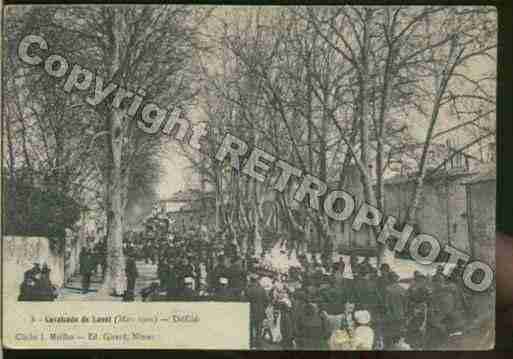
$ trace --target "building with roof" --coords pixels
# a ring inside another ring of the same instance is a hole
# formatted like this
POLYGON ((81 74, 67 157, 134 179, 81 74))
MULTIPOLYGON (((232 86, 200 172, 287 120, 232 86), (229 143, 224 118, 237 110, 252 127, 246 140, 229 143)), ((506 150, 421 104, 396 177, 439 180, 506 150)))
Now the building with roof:
POLYGON ((495 232, 496 216, 496 171, 495 167, 490 166, 479 173, 466 180, 463 184, 465 188, 467 201, 468 235, 470 243, 470 253, 473 257, 484 261, 489 264, 495 263, 495 240, 496 236, 495 232))
MULTIPOLYGON (((474 250, 475 237, 479 231, 484 231, 488 237, 495 231, 495 168, 494 163, 485 165, 471 171, 462 167, 439 171, 435 174, 426 176, 419 207, 416 214, 415 232, 428 234, 437 238, 442 245, 448 244, 472 255, 474 250), (486 202, 486 209, 478 208, 479 201, 486 202)), ((384 182, 385 192, 385 209, 386 215, 394 215, 400 222, 404 221, 412 204, 415 181, 415 176, 396 176, 388 179, 384 182)))
POLYGON ((185 191, 179 191, 172 196, 159 200, 158 205, 159 210, 165 213, 175 224, 177 226, 184 229, 202 224, 209 224, 215 222, 215 192, 206 192, 196 189, 192 189, 185 191))
MULTIPOLYGON (((425 179, 419 207, 416 212, 415 232, 432 235, 438 239, 442 245, 449 244, 465 252, 469 252, 469 243, 467 234, 466 205, 466 196, 465 189, 462 185, 463 181, 471 177, 473 173, 460 169, 446 170, 432 176, 429 176, 425 179)), ((397 176, 384 181, 385 193, 385 215, 392 215, 402 222, 406 219, 412 204, 415 185, 415 176, 397 176)))

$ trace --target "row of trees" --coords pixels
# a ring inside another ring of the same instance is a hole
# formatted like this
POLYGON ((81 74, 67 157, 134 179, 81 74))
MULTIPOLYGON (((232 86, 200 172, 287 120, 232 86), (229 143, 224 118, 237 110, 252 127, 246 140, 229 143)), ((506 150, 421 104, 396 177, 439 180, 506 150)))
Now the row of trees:
MULTIPOLYGON (((144 135, 136 125, 140 113, 128 118, 124 102, 119 108, 111 106, 113 94, 95 108, 85 103, 86 91, 64 92, 60 82, 48 76, 41 66, 26 67, 17 57, 17 45, 28 34, 44 36, 52 51, 102 76, 104 86, 111 81, 171 110, 181 108, 184 113, 202 113, 194 122, 205 126, 207 151, 212 154, 227 131, 259 147, 334 186, 345 187, 349 165, 357 167, 363 187, 362 199, 384 210, 384 180, 398 163, 415 177, 414 199, 406 220, 414 223, 425 180, 452 159, 433 153, 434 145, 456 136, 464 140, 452 153, 468 152, 494 135, 496 16, 494 8, 474 7, 337 7, 209 8, 180 6, 30 7, 11 7, 6 10, 4 39, 3 156, 5 171, 10 181, 4 197, 13 202, 20 183, 64 194, 84 209, 98 209, 107 218, 108 266, 104 291, 123 292, 125 283, 122 242, 127 210, 141 199, 154 197, 160 169, 159 162, 170 137, 144 135)), ((195 171, 215 188, 217 227, 230 227, 236 244, 244 251, 253 246, 259 251, 268 221, 259 210, 269 190, 223 164, 215 163, 184 144, 180 151, 191 160, 195 171)), ((304 248, 314 227, 324 245, 329 243, 330 222, 316 213, 305 211, 286 194, 277 199, 292 247, 304 248)), ((16 216, 16 205, 7 208, 16 216)))
MULTIPOLYGON (((190 7, 176 6, 112 6, 106 7, 88 6, 72 7, 47 6, 43 7, 11 7, 7 10, 4 46, 9 50, 4 52, 5 74, 4 137, 7 149, 3 160, 10 178, 26 175, 34 187, 51 188, 75 200, 85 209, 96 209, 106 217, 107 228, 108 266, 103 288, 107 292, 122 293, 125 285, 124 262, 122 245, 127 209, 141 198, 156 197, 155 190, 160 171, 159 156, 167 138, 146 135, 137 128, 138 113, 134 118, 127 117, 127 104, 121 104, 120 108, 112 107, 112 95, 95 108, 87 104, 85 99, 94 89, 94 83, 89 92, 64 93, 60 83, 46 74, 42 66, 26 67, 17 56, 17 47, 21 39, 30 34, 40 35, 48 42, 51 53, 59 53, 70 63, 77 63, 102 77, 104 87, 111 81, 132 91, 141 91, 145 101, 155 102, 171 108, 178 106, 186 108, 194 97, 193 64, 192 55, 200 45, 196 39, 198 27, 208 12, 190 7)), ((12 185, 6 202, 15 201, 17 188, 12 185)))
MULTIPOLYGON (((447 164, 463 153, 470 156, 485 143, 492 141, 495 133, 495 84, 496 16, 494 8, 429 6, 345 7, 304 7, 220 9, 210 24, 211 41, 216 47, 201 62, 205 78, 202 97, 208 136, 208 147, 211 154, 228 131, 253 146, 261 148, 330 184, 342 188, 347 186, 349 167, 357 167, 363 189, 361 199, 383 211, 385 194, 384 179, 395 171, 413 176, 414 184, 411 205, 403 221, 414 225, 425 181, 441 172, 447 164), (450 151, 439 151, 449 138, 461 139, 450 151)), ((261 184, 238 173, 226 165, 210 161, 190 151, 184 145, 183 150, 199 174, 214 186, 217 198, 216 214, 218 227, 229 226, 243 251, 253 244, 259 249, 266 224, 260 209, 272 183, 261 184)), ((290 248, 304 249, 308 243, 316 240, 316 250, 332 249, 330 232, 343 230, 316 213, 300 209, 289 194, 280 195, 277 202, 290 239, 290 248)))

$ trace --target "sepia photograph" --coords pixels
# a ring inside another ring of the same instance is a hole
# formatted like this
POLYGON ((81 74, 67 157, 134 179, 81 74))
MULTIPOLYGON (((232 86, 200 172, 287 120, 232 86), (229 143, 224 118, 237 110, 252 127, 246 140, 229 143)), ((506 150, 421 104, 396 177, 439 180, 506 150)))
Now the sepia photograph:
MULTIPOLYGON (((150 312, 155 305, 195 305, 221 309, 211 326, 233 328, 228 309, 248 303, 247 350, 490 350, 495 346, 495 309, 497 8, 489 6, 250 6, 132 5, 11 5, 3 7, 2 78, 2 275, 4 314, 23 305, 33 308, 59 302, 68 314, 55 314, 54 323, 73 321, 73 308, 96 308, 103 303, 116 304, 120 313, 131 304, 150 312)), ((189 324, 206 321, 203 313, 174 314, 171 321, 189 324)), ((94 314, 93 321, 116 321, 114 314, 94 314)), ((16 340, 37 340, 26 334, 14 333, 16 340)))

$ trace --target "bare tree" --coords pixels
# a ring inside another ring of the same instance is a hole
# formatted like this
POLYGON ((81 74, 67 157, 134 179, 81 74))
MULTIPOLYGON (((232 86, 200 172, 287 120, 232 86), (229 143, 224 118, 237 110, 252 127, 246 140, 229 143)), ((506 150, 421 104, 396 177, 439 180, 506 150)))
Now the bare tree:
MULTIPOLYGON (((101 81, 104 86, 111 82, 123 88, 138 94, 147 102, 151 101, 169 109, 184 106, 194 97, 195 92, 192 86, 191 58, 193 50, 198 44, 195 38, 198 24, 202 22, 208 13, 188 7, 179 6, 103 7, 82 6, 78 7, 47 7, 30 12, 25 31, 39 31, 52 46, 52 50, 61 52, 70 61, 76 62, 97 74, 96 81, 101 81)), ((95 124, 91 136, 94 140, 93 148, 100 153, 98 158, 108 226, 108 268, 103 290, 120 294, 124 289, 124 262, 122 249, 125 215, 131 179, 137 176, 138 161, 151 159, 158 155, 158 148, 165 138, 146 135, 137 128, 141 113, 136 113, 132 122, 127 115, 128 101, 112 106, 107 100, 93 108, 95 124)), ((67 97, 73 106, 85 106, 85 98, 74 93, 67 97)), ((56 108, 60 110, 66 105, 57 103, 56 108)), ((46 77, 46 88, 52 86, 46 77)), ((38 76, 46 76, 39 70, 38 76)), ((90 158, 96 158, 90 153, 90 158)))

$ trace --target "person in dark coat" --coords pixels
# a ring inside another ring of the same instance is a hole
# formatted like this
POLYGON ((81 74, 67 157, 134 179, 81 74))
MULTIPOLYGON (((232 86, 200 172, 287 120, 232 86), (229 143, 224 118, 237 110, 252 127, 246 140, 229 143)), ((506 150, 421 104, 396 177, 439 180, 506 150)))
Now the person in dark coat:
POLYGON ((161 288, 165 288, 167 283, 168 283, 169 269, 169 261, 168 257, 164 255, 160 259, 158 263, 157 269, 157 273, 159 280, 161 288))
POLYGON ((418 303, 426 303, 431 295, 431 289, 427 280, 426 276, 422 274, 418 271, 415 271, 413 281, 411 286, 407 289, 407 294, 409 301, 409 310, 418 303))
POLYGON ((406 324, 407 328, 407 342, 411 344, 412 348, 418 350, 424 348, 426 343, 426 335, 428 312, 428 304, 432 295, 425 276, 419 272, 415 270, 413 283, 407 291, 408 301, 408 319, 406 324))
POLYGON ((281 348, 284 350, 288 350, 293 349, 293 343, 295 331, 294 320, 293 304, 289 297, 289 295, 276 303, 275 308, 279 310, 281 318, 280 321, 280 331, 282 335, 281 348))
POLYGON ((380 336, 382 327, 384 312, 383 294, 378 287, 376 274, 372 270, 368 271, 364 269, 360 272, 364 276, 355 281, 356 287, 356 303, 359 310, 367 310, 374 319, 373 321, 377 329, 377 336, 380 336))
POLYGON ((363 261, 358 265, 358 271, 360 276, 365 276, 374 271, 374 267, 371 265, 370 261, 370 257, 364 257, 363 261))
POLYGON ((378 285, 383 291, 389 285, 393 283, 394 283, 394 281, 392 277, 396 273, 392 271, 388 263, 383 263, 380 267, 380 275, 378 281, 378 285))
POLYGON ((106 241, 108 240, 104 236, 100 242, 98 256, 99 254, 99 261, 101 265, 102 269, 101 276, 102 274, 102 280, 106 279, 105 278, 107 266, 107 250, 106 241))
POLYGON ((170 261, 168 264, 168 270, 167 281, 165 284, 166 296, 167 300, 173 300, 178 294, 178 289, 179 289, 177 272, 176 268, 172 262, 170 261))
POLYGON ((29 299, 32 301, 54 301, 57 296, 57 292, 56 288, 52 284, 50 280, 50 270, 46 264, 45 264, 41 270, 41 272, 35 276, 34 280, 34 284, 31 290, 31 294, 29 299))
POLYGON ((213 274, 212 279, 211 287, 215 292, 219 286, 219 282, 220 278, 227 278, 229 277, 228 268, 225 263, 225 257, 223 256, 219 256, 217 262, 218 263, 214 269, 214 276, 213 274))
POLYGON ((193 277, 195 285, 195 289, 198 294, 202 289, 202 257, 200 252, 197 257, 194 257, 191 261, 193 268, 194 277, 193 277))
POLYGON ((359 269, 358 257, 355 255, 351 255, 350 258, 350 262, 351 272, 353 275, 354 280, 360 276, 359 269))
POLYGON ((347 300, 345 291, 343 287, 336 286, 334 278, 332 278, 327 288, 321 289, 319 293, 324 310, 329 314, 333 315, 342 313, 344 310, 344 305, 347 300))
POLYGON ((385 348, 391 347, 394 343, 394 338, 402 335, 402 329, 406 320, 407 312, 407 291, 399 283, 399 275, 393 272, 389 274, 390 285, 386 286, 384 291, 385 313, 385 322, 386 330, 383 331, 385 348))
POLYGON ((58 296, 57 289, 52 283, 50 279, 50 277, 51 269, 47 266, 46 262, 42 268, 41 274, 40 285, 42 297, 47 301, 54 301, 58 296))
POLYGON ((241 258, 235 258, 232 264, 228 270, 228 279, 235 295, 240 297, 243 290, 246 286, 246 273, 243 267, 241 258))
POLYGON ((180 259, 179 264, 174 267, 176 274, 177 292, 179 296, 182 296, 181 292, 185 289, 185 278, 190 277, 194 278, 194 270, 193 266, 189 262, 188 258, 183 256, 181 260, 180 259))
POLYGON ((191 277, 187 277, 185 278, 184 279, 184 284, 183 288, 180 293, 178 300, 183 301, 194 301, 198 299, 197 293, 194 289, 194 279, 191 277))
POLYGON ((330 334, 329 326, 325 319, 321 315, 318 306, 313 303, 308 303, 303 314, 300 318, 297 328, 296 341, 298 349, 309 350, 321 350, 328 349, 328 345, 327 341, 331 333, 330 334))
POLYGON ((145 264, 149 264, 150 261, 152 257, 152 251, 151 246, 149 243, 145 243, 143 247, 143 252, 144 260, 145 264))
POLYGON ((429 312, 427 324, 427 347, 435 349, 442 348, 447 341, 450 335, 462 331, 465 327, 465 322, 462 308, 457 291, 453 288, 453 283, 448 282, 445 277, 438 277, 434 280, 433 287, 433 292, 431 300, 429 304, 429 312))
POLYGON ((250 282, 245 293, 246 297, 250 304, 250 332, 252 347, 256 347, 259 343, 262 332, 262 323, 265 318, 265 311, 269 303, 269 298, 264 288, 259 284, 256 276, 252 275, 250 278, 250 282))
POLYGON ((135 258, 132 254, 127 257, 126 265, 127 287, 127 293, 129 296, 133 296, 135 287, 136 280, 138 276, 138 272, 136 264, 135 258))
POLYGON ((100 273, 101 259, 101 255, 100 242, 96 242, 93 247, 91 251, 91 253, 93 260, 93 268, 92 273, 95 275, 99 275, 100 273))
POLYGON ((39 263, 33 263, 33 267, 28 270, 24 273, 24 277, 27 278, 31 277, 33 281, 37 275, 38 276, 41 272, 41 268, 39 263))
POLYGON ((18 297, 18 301, 34 301, 36 298, 34 288, 36 284, 35 277, 33 277, 31 272, 30 271, 26 271, 24 276, 24 280, 20 286, 20 293, 18 297))
POLYGON ((89 291, 92 272, 94 268, 94 262, 90 250, 83 246, 79 256, 80 262, 80 271, 82 278, 82 293, 85 294, 89 291))
POLYGON ((230 232, 227 239, 225 242, 224 248, 224 252, 227 256, 228 258, 232 258, 236 256, 237 254, 237 248, 235 244, 231 238, 232 238, 233 234, 231 233, 230 232))
POLYGON ((219 281, 219 285, 216 291, 215 296, 215 300, 218 301, 226 302, 233 301, 236 299, 233 289, 229 287, 229 281, 226 277, 221 277, 219 281))
POLYGON ((331 279, 337 287, 344 287, 346 278, 344 277, 345 273, 345 264, 343 260, 341 258, 341 260, 333 265, 331 276, 331 279))
POLYGON ((315 266, 315 269, 313 274, 311 277, 312 284, 315 286, 319 286, 320 284, 324 282, 324 273, 323 268, 321 264, 317 263, 315 266))

